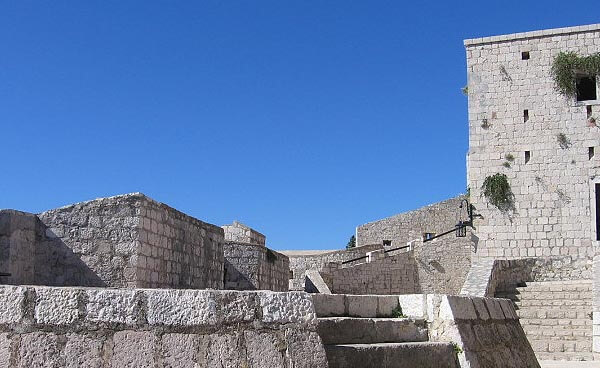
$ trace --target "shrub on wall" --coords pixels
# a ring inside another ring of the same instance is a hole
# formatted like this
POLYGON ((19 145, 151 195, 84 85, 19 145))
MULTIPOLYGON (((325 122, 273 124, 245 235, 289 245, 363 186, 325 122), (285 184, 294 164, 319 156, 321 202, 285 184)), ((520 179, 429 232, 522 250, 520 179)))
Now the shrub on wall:
POLYGON ((551 73, 558 91, 565 96, 575 96, 577 91, 576 86, 576 72, 578 72, 593 76, 600 74, 600 53, 593 54, 588 56, 580 56, 573 52, 560 52, 555 58, 551 69, 551 73))
POLYGON ((486 177, 482 186, 482 193, 488 201, 490 203, 502 211, 507 211, 514 208, 514 196, 507 178, 505 174, 497 173, 497 174, 486 177))

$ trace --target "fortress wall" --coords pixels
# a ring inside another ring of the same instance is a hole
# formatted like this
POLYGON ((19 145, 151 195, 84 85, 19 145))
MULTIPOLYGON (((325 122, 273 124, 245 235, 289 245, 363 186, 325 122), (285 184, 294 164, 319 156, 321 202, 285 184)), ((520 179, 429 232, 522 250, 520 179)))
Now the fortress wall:
POLYGON ((0 366, 21 367, 133 367, 212 367, 216 366, 326 368, 327 362, 322 342, 316 331, 316 316, 311 298, 305 293, 244 292, 206 290, 112 289, 37 287, 6 287, 0 287, 0 304, 7 306, 0 311, 0 366))
POLYGON ((224 230, 225 241, 255 244, 265 246, 266 242, 266 236, 249 227, 236 221, 234 221, 231 225, 227 225, 221 226, 224 230))
POLYGON ((573 272, 557 274, 557 278, 588 278, 597 237, 595 226, 595 184, 600 182, 600 172, 598 168, 600 131, 597 126, 588 122, 588 113, 597 118, 600 114, 600 100, 580 102, 563 96, 556 90, 551 71, 554 58, 561 52, 575 52, 581 56, 600 52, 600 26, 595 25, 500 36, 465 41, 467 58, 469 115, 468 181, 471 192, 471 199, 481 216, 475 223, 479 244, 474 258, 572 258, 573 272), (514 195, 514 211, 502 212, 487 202, 481 190, 485 177, 501 172, 507 176, 514 195), (529 59, 522 57, 525 52, 529 53, 529 59), (511 161, 506 159, 509 154, 515 158, 511 161), (564 144, 559 143, 562 134, 564 144))
POLYGON ((224 245, 225 267, 225 277, 224 288, 238 290, 263 290, 288 291, 290 269, 288 257, 280 253, 271 250, 261 245, 235 242, 226 242, 224 245))

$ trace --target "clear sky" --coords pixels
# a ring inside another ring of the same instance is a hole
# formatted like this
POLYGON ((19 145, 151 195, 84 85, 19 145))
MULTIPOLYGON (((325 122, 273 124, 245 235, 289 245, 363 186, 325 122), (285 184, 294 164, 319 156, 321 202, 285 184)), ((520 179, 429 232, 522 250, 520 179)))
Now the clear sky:
POLYGON ((138 191, 202 220, 219 225, 238 220, 264 233, 273 249, 332 249, 344 247, 358 225, 464 193, 466 184, 467 100, 459 90, 467 83, 463 39, 531 30, 598 23, 598 0, 578 1, 221 1, 0 1, 0 126, 2 157, 0 176, 0 207, 36 212, 94 198, 138 191))

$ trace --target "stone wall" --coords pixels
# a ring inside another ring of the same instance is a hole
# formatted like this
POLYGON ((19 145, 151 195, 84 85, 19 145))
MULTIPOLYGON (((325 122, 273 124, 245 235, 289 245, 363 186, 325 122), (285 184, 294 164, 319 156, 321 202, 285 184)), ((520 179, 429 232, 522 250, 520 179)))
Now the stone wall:
POLYGON ((305 271, 312 270, 322 271, 329 262, 342 262, 364 256, 368 252, 384 248, 381 243, 353 248, 348 250, 330 251, 324 252, 314 251, 314 253, 310 251, 281 251, 284 255, 288 256, 292 273, 292 277, 289 282, 289 289, 305 291, 305 271))
POLYGON ((305 293, 242 292, 205 290, 166 290, 23 287, 0 286, 0 305, 6 306, 0 312, 0 366, 5 367, 155 367, 276 367, 295 368, 328 367, 322 343, 316 331, 316 317, 311 299, 305 293))
POLYGON ((594 256, 593 261, 594 268, 593 275, 592 293, 593 327, 593 341, 592 350, 595 354, 594 359, 596 360, 600 360, 600 252, 594 256))
MULTIPOLYGON (((581 102, 563 96, 556 90, 550 71, 555 57, 558 53, 572 51, 584 56, 600 52, 600 25, 530 32, 465 41, 467 61, 469 100, 469 133, 468 178, 472 201, 481 217, 475 220, 476 232, 479 242, 475 258, 569 257, 575 265, 580 260, 588 262, 594 254, 592 244, 596 242, 594 184, 600 181, 598 165, 600 131, 597 126, 588 123, 588 115, 598 117, 600 113, 600 100, 581 102), (482 194, 481 188, 486 177, 500 172, 507 176, 514 195, 514 210, 503 212, 490 205, 482 194), (526 51, 529 58, 523 57, 526 51)), ((578 278, 577 265, 572 274, 556 274, 558 279, 565 277, 578 278)))
POLYGON ((148 198, 141 194, 130 194, 85 202, 44 212, 38 215, 26 214, 15 211, 1 211, 0 216, 0 247, 4 253, 9 248, 8 269, 15 272, 15 276, 2 282, 13 284, 31 284, 61 286, 161 287, 182 288, 222 288, 223 278, 223 230, 216 226, 204 223, 148 198), (32 268, 34 274, 32 282, 31 275, 32 268))
POLYGON ((290 270, 288 257, 280 253, 271 250, 262 245, 233 242, 225 242, 224 247, 225 265, 224 288, 238 290, 263 290, 288 291, 290 270))
POLYGON ((471 263, 471 256, 477 247, 477 237, 473 235, 471 227, 466 228, 466 237, 458 237, 452 233, 426 243, 421 241, 426 233, 433 234, 440 234, 453 229, 461 221, 467 221, 468 217, 464 195, 453 198, 418 209, 366 224, 357 227, 357 244, 376 243, 381 243, 385 240, 391 240, 391 248, 400 247, 412 242, 418 273, 419 292, 431 292, 449 294, 458 294, 464 282, 471 263))
POLYGON ((241 223, 235 221, 230 225, 225 225, 221 227, 224 229, 224 236, 226 241, 255 244, 263 245, 264 246, 266 242, 266 237, 262 234, 251 228, 241 223))
POLYGON ((385 254, 381 250, 370 253, 370 262, 346 266, 338 263, 331 263, 320 273, 333 294, 411 294, 421 292, 419 283, 414 255, 412 251, 400 253, 392 252, 385 254))

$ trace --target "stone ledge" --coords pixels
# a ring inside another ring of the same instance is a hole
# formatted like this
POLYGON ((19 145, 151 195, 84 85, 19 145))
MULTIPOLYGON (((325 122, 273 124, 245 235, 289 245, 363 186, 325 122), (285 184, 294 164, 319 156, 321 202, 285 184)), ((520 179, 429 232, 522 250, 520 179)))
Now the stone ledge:
POLYGON ((470 46, 491 43, 511 41, 522 39, 538 37, 547 37, 566 34, 587 32, 600 30, 600 24, 590 24, 592 25, 587 25, 540 30, 500 35, 469 39, 464 40, 464 46, 470 46))

